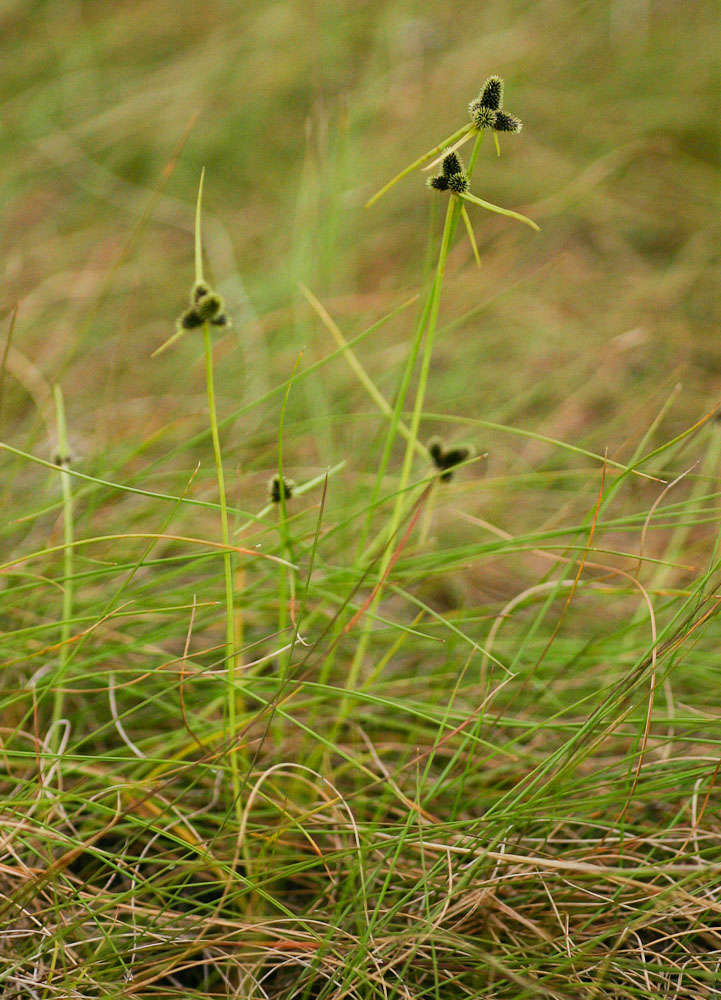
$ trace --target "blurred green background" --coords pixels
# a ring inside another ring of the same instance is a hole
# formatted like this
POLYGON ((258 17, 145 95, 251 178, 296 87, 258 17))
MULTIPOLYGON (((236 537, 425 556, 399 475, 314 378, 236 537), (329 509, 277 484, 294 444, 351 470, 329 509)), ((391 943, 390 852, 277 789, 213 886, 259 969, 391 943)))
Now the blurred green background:
MULTIPOLYGON (((200 343, 190 336, 151 363, 148 356, 171 332, 192 280, 192 214, 200 167, 206 165, 206 241, 210 270, 229 300, 235 327, 218 341, 220 397, 236 409, 288 374, 303 347, 304 365, 330 351, 329 336, 298 298, 297 280, 311 286, 350 336, 417 290, 422 277, 433 197, 414 174, 368 211, 362 203, 390 175, 466 121, 466 105, 491 71, 506 79, 506 106, 525 120, 522 135, 505 139, 500 161, 487 144, 472 188, 478 195, 532 215, 543 226, 540 236, 479 210, 472 214, 484 268, 476 272, 466 238, 453 251, 442 313, 449 319, 477 310, 440 339, 428 409, 457 411, 526 426, 622 457, 630 436, 651 419, 677 380, 684 385, 670 416, 679 426, 717 403, 721 355, 719 339, 719 6, 658 0, 450 3, 64 3, 4 3, 0 23, 7 53, 1 69, 2 308, 20 304, 5 393, 2 437, 31 450, 52 447, 46 383, 61 379, 67 395, 71 430, 84 457, 163 433, 163 442, 184 439, 204 415, 200 343)), ((304 418, 321 419, 324 430, 300 449, 306 464, 326 466, 359 434, 358 422, 342 419, 367 401, 341 360, 297 404, 304 418)), ((359 350, 380 387, 393 393, 411 315, 387 326, 359 350)), ((258 433, 275 408, 248 417, 258 433)), ((489 469, 512 458, 496 452, 489 456, 489 469)), ((238 443, 234 459, 253 461, 238 443)))

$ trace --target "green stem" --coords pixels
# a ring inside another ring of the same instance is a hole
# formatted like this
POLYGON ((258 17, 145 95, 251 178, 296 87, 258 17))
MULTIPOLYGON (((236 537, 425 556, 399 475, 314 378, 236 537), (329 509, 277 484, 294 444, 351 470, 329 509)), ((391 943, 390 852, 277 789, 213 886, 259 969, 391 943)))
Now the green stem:
MULTIPOLYGON (((430 367, 443 281, 453 225, 458 207, 457 199, 449 199, 445 220, 434 285, 434 293, 430 308, 420 375, 410 430, 411 435, 406 448, 399 495, 393 520, 395 531, 400 521, 400 507, 404 499, 403 495, 409 479, 414 451, 414 442, 417 440, 430 367)), ((390 551, 384 561, 391 559, 390 551)))
MULTIPOLYGON (((285 478, 283 457, 284 425, 288 400, 302 352, 296 361, 291 378, 285 390, 280 416, 278 438, 278 471, 279 493, 278 514, 278 529, 283 557, 293 559, 293 547, 288 526, 287 503, 285 492, 285 478)), ((280 637, 284 635, 288 620, 288 593, 290 587, 291 599, 294 595, 294 582, 292 578, 288 579, 286 568, 280 566, 280 573, 278 621, 278 630, 280 637)), ((279 662, 281 666, 281 684, 285 677, 286 671, 290 668, 291 652, 279 658, 279 662)))
POLYGON ((366 202, 365 207, 368 208, 384 195, 393 186, 413 171, 434 159, 437 155, 473 129, 472 123, 467 123, 432 149, 423 154, 400 172, 388 182, 366 202))
MULTIPOLYGON (((404 372, 390 428, 386 440, 372 505, 364 530, 362 548, 365 549, 370 519, 398 428, 412 374, 423 339, 423 332, 427 330, 423 365, 414 414, 414 420, 407 438, 407 445, 400 487, 397 496, 390 531, 391 539, 400 524, 414 448, 418 447, 417 435, 430 362, 441 290, 449 248, 460 218, 460 202, 452 198, 448 202, 438 263, 415 333, 413 344, 404 372)), ((361 665, 369 642, 373 618, 381 596, 381 589, 366 615, 362 631, 349 672, 346 686, 351 692, 356 688, 361 665)), ((470 130, 466 126, 423 157, 383 188, 371 201, 376 200, 397 180, 470 130)), ((471 178, 477 161, 484 133, 477 132, 466 175, 471 178)), ((339 713, 333 740, 348 710, 348 696, 346 693, 339 713)), ((392 556, 392 545, 388 545, 379 573, 379 580, 383 575, 392 556)))
MULTIPOLYGON (((214 381, 212 342, 210 327, 206 321, 203 326, 208 404, 219 494, 222 541, 226 549, 223 554, 225 585, 226 611, 226 660, 228 676, 227 710, 231 739, 235 739, 236 727, 235 674, 236 655, 234 649, 234 607, 233 564, 230 542, 225 484, 218 428, 214 381)), ((230 757, 234 796, 239 809, 239 776, 236 755, 232 747, 230 757)))
MULTIPOLYGON (((227 716, 231 739, 230 746, 230 760, 232 785, 236 814, 239 820, 241 815, 239 771, 234 743, 237 727, 237 711, 235 686, 237 666, 237 655, 235 649, 233 560, 230 543, 226 493, 218 426, 214 379, 212 339, 210 326, 207 320, 203 325, 208 406, 219 494, 222 540, 225 550, 223 555, 224 567, 226 613, 225 657, 227 669, 227 716)), ((202 202, 205 168, 201 172, 196 203, 194 234, 195 283, 204 282, 202 238, 202 202)))
MULTIPOLYGON (((427 321, 435 287, 435 275, 432 281, 421 313, 416 325, 411 351, 407 361, 393 411, 376 477, 374 489, 357 550, 357 559, 361 559, 367 548, 367 540, 372 520, 382 489, 394 442, 400 427, 403 410, 410 382, 422 341, 422 337, 427 321)), ((409 431, 406 441, 411 439, 409 431)))
POLYGON ((69 459, 69 451, 63 395, 60 385, 55 385, 54 390, 56 410, 59 462, 64 467, 60 474, 63 497, 64 562, 64 569, 61 643, 59 655, 60 665, 56 677, 52 719, 53 727, 53 743, 56 739, 55 725, 63 715, 64 701, 63 682, 69 654, 69 645, 73 604, 74 540, 72 482, 65 467, 69 459))
MULTIPOLYGON (((392 540, 401 522, 413 457, 415 451, 430 367, 441 293, 452 230, 458 207, 458 200, 449 198, 438 261, 428 303, 423 315, 427 317, 423 355, 419 380, 398 492, 388 535, 390 542, 386 547, 377 577, 382 580, 393 554, 392 540)), ((349 708, 348 692, 356 689, 360 669, 369 641, 372 621, 382 595, 381 585, 366 615, 365 626, 357 646, 347 679, 346 690, 339 712, 335 732, 347 716, 349 708)), ((424 326, 419 325, 416 342, 414 343, 411 356, 414 362, 421 344, 424 326)))

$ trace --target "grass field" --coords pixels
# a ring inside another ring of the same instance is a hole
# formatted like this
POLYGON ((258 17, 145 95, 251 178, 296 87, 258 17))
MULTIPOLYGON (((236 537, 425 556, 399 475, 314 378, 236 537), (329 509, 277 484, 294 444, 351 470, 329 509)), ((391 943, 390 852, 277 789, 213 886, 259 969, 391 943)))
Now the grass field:
POLYGON ((0 571, 0 998, 94 998, 329 1000, 619 1000, 721 997, 721 435, 720 27, 717 4, 658 0, 454 3, 288 1, 176 4, 6 1, 0 8, 5 54, 0 72, 0 274, 0 571), (524 120, 522 132, 463 146, 472 194, 535 220, 540 231, 428 187, 417 169, 367 208, 366 203, 394 174, 468 123, 467 105, 491 73, 505 78, 505 108, 524 120), (225 300, 230 326, 201 325, 171 339, 199 269, 225 300), (441 478, 426 445, 471 449, 450 480, 441 478), (292 495, 269 500, 270 477, 293 478, 292 495), (481 261, 478 268, 460 206, 466 207, 481 261), (201 223, 195 206, 204 167, 201 223))

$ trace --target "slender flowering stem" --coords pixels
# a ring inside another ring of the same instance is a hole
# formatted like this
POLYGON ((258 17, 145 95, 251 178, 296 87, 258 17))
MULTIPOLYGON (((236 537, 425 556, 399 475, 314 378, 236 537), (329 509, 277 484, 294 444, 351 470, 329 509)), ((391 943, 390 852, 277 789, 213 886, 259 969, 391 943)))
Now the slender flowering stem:
MULTIPOLYGON (((236 696, 235 691, 236 655, 235 650, 233 566, 228 518, 224 473, 218 427, 214 379, 212 340, 210 323, 206 320, 203 324, 207 396, 218 487, 221 521, 221 535, 224 548, 223 558, 224 568, 226 613, 225 618, 225 653, 228 683, 228 689, 226 702, 231 741, 235 738, 237 726, 236 696)), ((202 169, 196 206, 195 231, 195 277, 196 285, 204 281, 202 255, 201 213, 204 173, 202 169)), ((237 756, 232 747, 230 755, 232 786, 237 812, 241 809, 239 797, 240 786, 237 756)))
MULTIPOLYGON (((387 467, 396 434, 401 422, 401 417, 411 378, 422 343, 425 330, 438 287, 438 268, 436 268, 416 329, 411 351, 407 361, 382 456, 371 506, 371 512, 375 506, 387 467)), ((365 619, 364 628, 357 646, 347 685, 350 690, 354 688, 369 639, 369 634, 372 623, 372 613, 377 606, 380 596, 380 589, 377 598, 365 619)), ((405 497, 405 490, 403 484, 398 492, 391 528, 391 537, 400 523, 402 507, 405 497)), ((467 176, 471 178, 479 155, 484 133, 477 132, 468 167, 467 176)), ((447 246, 450 247, 460 216, 459 212, 452 212, 447 246)), ((370 511, 362 536, 359 551, 367 551, 366 540, 370 525, 370 511)), ((418 447, 417 437, 409 431, 405 435, 410 447, 418 447)), ((433 491, 428 500, 428 505, 433 503, 433 491)), ((380 570, 380 578, 385 570, 385 563, 380 570)), ((449 207, 454 201, 449 198, 449 207)), ((407 486, 407 476, 403 483, 407 486)))
POLYGON ((63 714, 64 702, 63 684, 69 653, 69 642, 71 634, 71 622, 73 606, 74 540, 72 483, 71 478, 65 467, 69 461, 69 449, 63 395, 60 385, 55 385, 54 392, 56 408, 58 453, 57 463, 63 467, 60 473, 63 497, 64 567, 61 643, 59 653, 59 669, 56 675, 52 720, 53 728, 53 739, 56 739, 57 723, 63 714))
POLYGON ((215 461, 219 494, 222 542, 225 548, 223 553, 226 597, 226 655, 229 679, 231 686, 228 702, 230 727, 234 730, 235 718, 235 702, 232 693, 235 663, 233 616, 234 610, 232 553, 230 549, 230 537, 228 521, 226 493, 217 419, 213 366, 212 343, 210 324, 206 322, 203 327, 205 355, 207 392, 212 441, 215 461))
POLYGON ((457 206, 454 198, 449 200, 443 231, 434 287, 434 293, 431 303, 425 339, 423 356, 413 415, 410 428, 411 438, 407 446, 401 481, 401 493, 409 478, 413 452, 412 442, 417 439, 430 367, 443 281, 453 225, 457 206))
MULTIPOLYGON (((365 551, 373 511, 379 496, 382 484, 389 462, 393 444, 402 424, 401 418, 412 374, 417 358, 435 290, 436 277, 434 273, 419 319, 417 323, 410 353, 405 368, 380 462, 373 495, 365 525, 359 541, 358 552, 365 551)), ((467 176, 471 179, 480 151, 484 133, 480 131, 475 133, 476 137, 470 158, 467 176)), ((455 213, 452 224, 450 242, 452 242, 460 215, 455 213)), ((410 433, 404 429, 403 433, 407 440, 412 440, 410 433)))
MULTIPOLYGON (((411 361, 415 362, 425 332, 424 348, 418 387, 398 492, 388 535, 391 541, 400 526, 406 490, 409 480, 430 366, 442 286, 453 227, 459 205, 454 198, 449 198, 436 271, 428 299, 411 353, 411 361)), ((366 616, 365 628, 358 643, 349 673, 345 693, 338 715, 336 730, 349 714, 349 691, 355 691, 360 670, 370 637, 370 627, 383 592, 382 583, 393 555, 393 545, 388 543, 381 561, 378 578, 380 584, 366 616)), ((414 364, 410 364, 405 371, 409 378, 414 364)), ((408 386, 404 377, 404 387, 408 386)))

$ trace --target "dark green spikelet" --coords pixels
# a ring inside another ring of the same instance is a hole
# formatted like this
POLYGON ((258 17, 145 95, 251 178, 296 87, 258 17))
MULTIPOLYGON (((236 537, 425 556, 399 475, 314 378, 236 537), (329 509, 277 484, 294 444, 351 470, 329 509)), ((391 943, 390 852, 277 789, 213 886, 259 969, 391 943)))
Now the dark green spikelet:
POLYGON ((520 119, 513 115, 504 111, 499 110, 495 114, 495 121, 493 127, 498 132, 518 133, 522 128, 522 123, 520 119))
POLYGON ((427 443, 426 447, 435 465, 440 469, 443 453, 443 445, 441 439, 438 437, 432 437, 427 443))
POLYGON ((461 194, 467 191, 469 187, 469 183, 465 173, 460 172, 450 175, 447 179, 448 189, 457 194, 461 194))
POLYGON ((494 127, 497 116, 500 113, 482 104, 480 98, 473 101, 469 106, 469 112, 474 128, 480 131, 494 127))
POLYGON ((270 480, 268 489, 269 497, 272 503, 280 503, 282 498, 289 501, 292 497, 295 484, 293 480, 276 475, 270 480))
POLYGON ((53 462, 54 464, 65 468, 70 467, 72 460, 72 456, 68 454, 57 452, 53 457, 53 462))
POLYGON ((435 190, 444 191, 448 190, 448 179, 442 175, 438 175, 429 178, 427 182, 427 186, 435 190))
POLYGON ((178 320, 178 325, 183 329, 188 330, 197 328, 203 325, 203 320, 194 307, 185 311, 178 320))
POLYGON ((467 446, 461 446, 445 449, 440 439, 436 437, 431 439, 427 444, 427 448, 436 468, 440 473, 440 479, 445 482, 451 481, 453 474, 453 469, 467 460, 472 454, 472 449, 467 446))
POLYGON ((223 312, 224 307, 223 298, 210 290, 206 295, 202 296, 196 304, 194 308, 202 321, 209 321, 223 312))
POLYGON ((491 75, 485 82, 478 99, 479 104, 486 108, 494 111, 500 109, 503 99, 503 92, 504 86, 502 78, 496 75, 491 75))
POLYGON ((442 167, 443 175, 447 178, 455 174, 463 173, 463 164, 459 156, 455 152, 451 152, 443 158, 442 167))
POLYGON ((447 482, 452 479, 454 467, 463 463, 470 457, 471 451, 469 448, 460 447, 451 449, 444 454, 443 470, 440 476, 442 481, 447 482))
POLYGON ((225 313, 221 311, 221 313, 214 317, 210 321, 211 325, 221 327, 229 327, 231 324, 229 319, 225 313))

